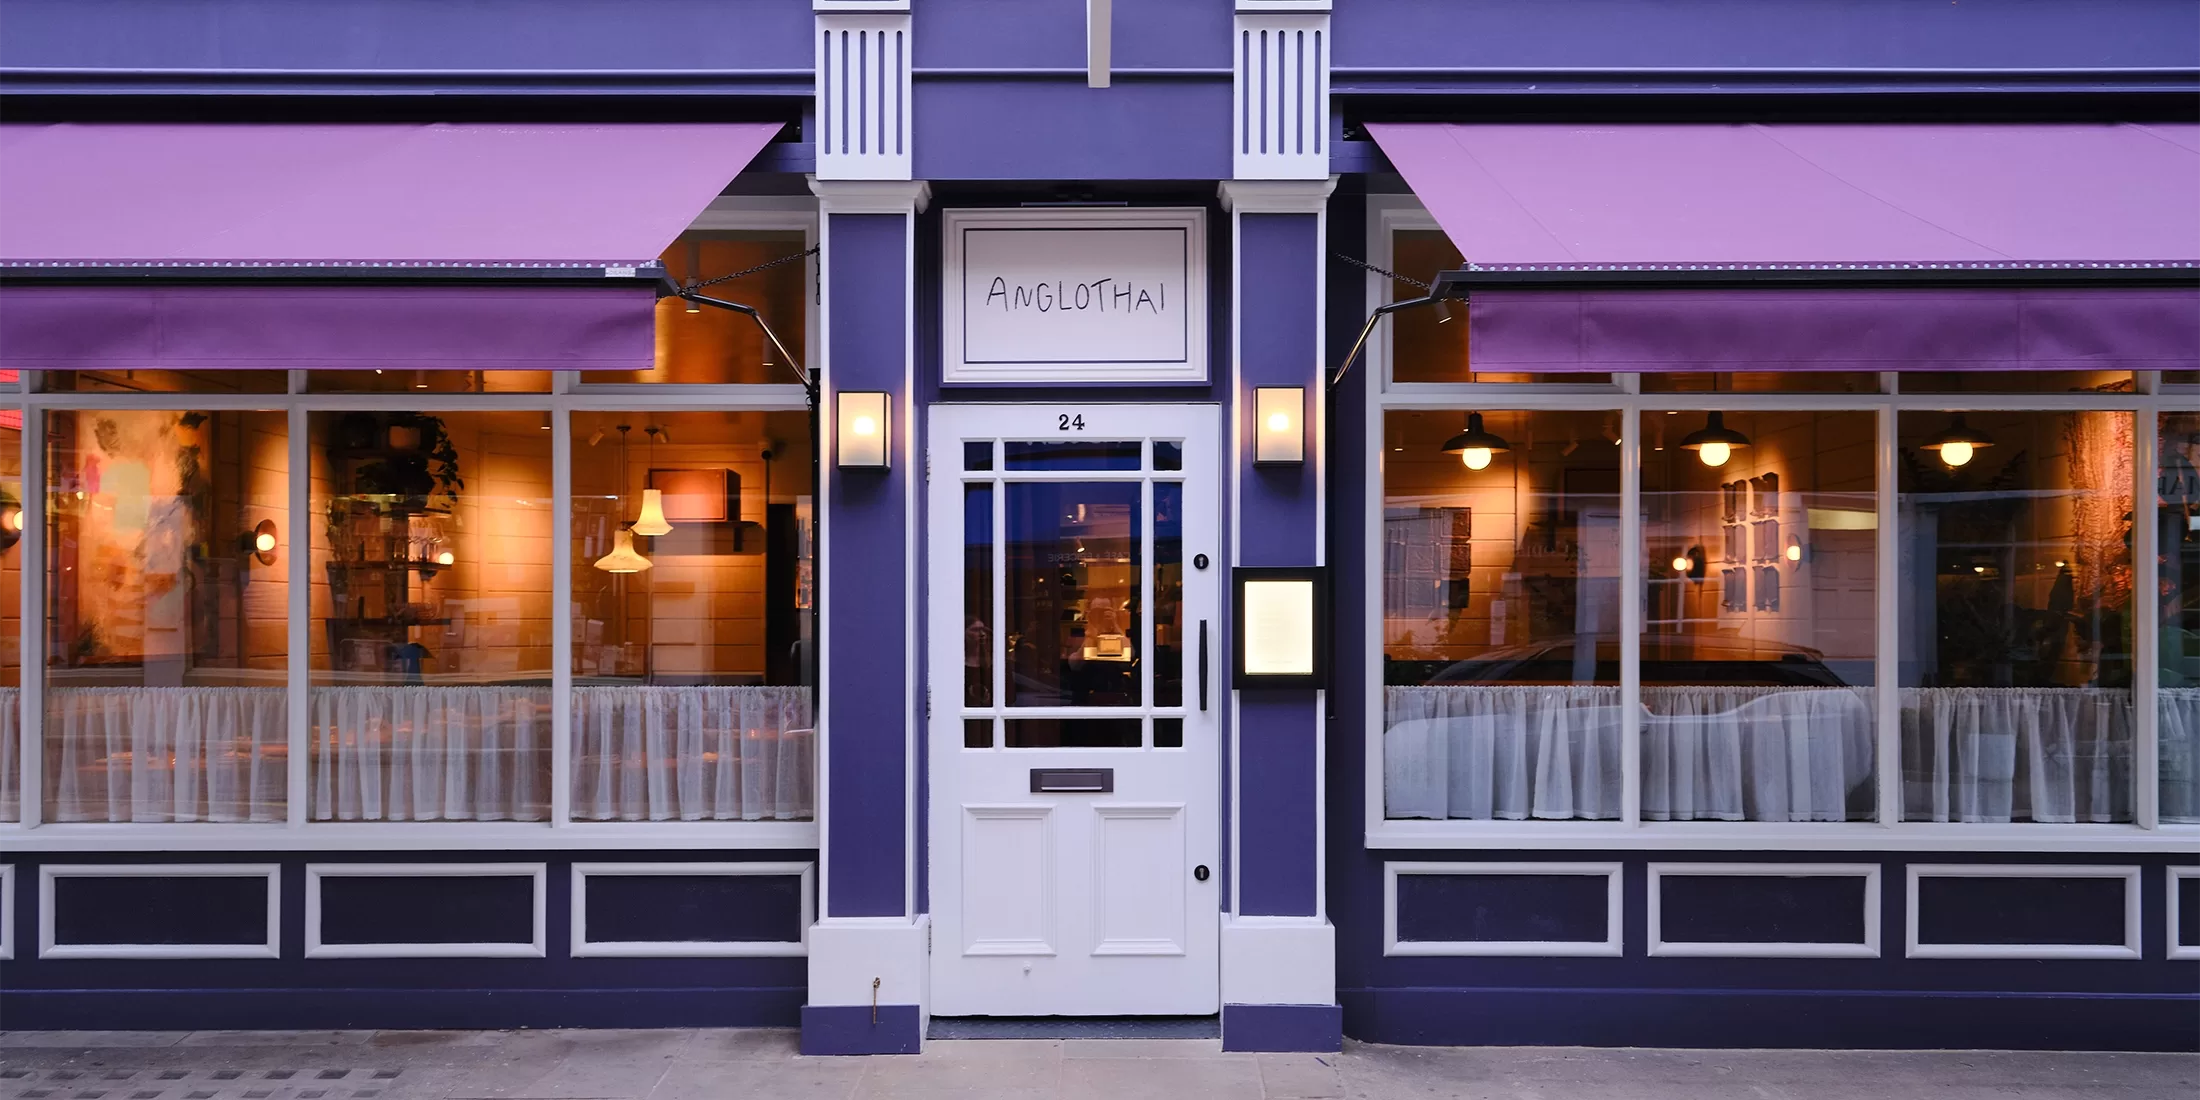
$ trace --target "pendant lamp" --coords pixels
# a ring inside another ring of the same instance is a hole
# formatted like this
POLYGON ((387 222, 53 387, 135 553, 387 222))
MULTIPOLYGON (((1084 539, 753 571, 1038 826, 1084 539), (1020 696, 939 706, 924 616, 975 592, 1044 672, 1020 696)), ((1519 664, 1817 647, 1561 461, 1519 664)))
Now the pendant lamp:
POLYGON ((1953 414, 1949 427, 1920 444, 1921 449, 1937 451, 1941 461, 1950 468, 1960 468, 1973 460, 1977 449, 1994 445, 1994 441, 1985 433, 1969 429, 1962 413, 1953 414))
POLYGON ((1722 412, 1710 412, 1705 427, 1683 438, 1681 448, 1697 452, 1700 462, 1709 467, 1722 467, 1730 458, 1733 450, 1751 446, 1747 436, 1724 425, 1722 412))
MULTIPOLYGON (((661 489, 645 488, 642 494, 642 502, 639 514, 631 529, 636 534, 647 536, 658 536, 670 533, 674 529, 664 515, 661 489)), ((650 441, 649 453, 653 457, 655 441, 660 432, 659 428, 652 426, 644 429, 650 441)))
POLYGON ((653 563, 634 549, 632 529, 620 528, 615 532, 613 549, 593 563, 595 569, 617 574, 623 574, 640 572, 653 568, 653 563))
POLYGON ((1509 442, 1502 437, 1484 429, 1481 413, 1469 413, 1466 430, 1448 439, 1441 450, 1447 453, 1459 453, 1466 468, 1479 471, 1489 466, 1495 453, 1506 452, 1511 449, 1509 442))

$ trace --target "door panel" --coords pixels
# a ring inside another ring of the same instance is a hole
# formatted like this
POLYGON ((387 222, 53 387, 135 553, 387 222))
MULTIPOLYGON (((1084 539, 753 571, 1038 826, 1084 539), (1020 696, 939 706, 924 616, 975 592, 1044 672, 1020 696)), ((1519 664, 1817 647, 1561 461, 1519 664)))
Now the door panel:
POLYGON ((1201 705, 1196 637, 1219 613, 1219 414, 1212 405, 1162 406, 939 406, 931 411, 929 452, 931 893, 934 902, 933 1011, 944 1015, 1204 1014, 1218 1011, 1218 880, 1193 869, 1216 864, 1219 850, 1217 712, 1201 705))

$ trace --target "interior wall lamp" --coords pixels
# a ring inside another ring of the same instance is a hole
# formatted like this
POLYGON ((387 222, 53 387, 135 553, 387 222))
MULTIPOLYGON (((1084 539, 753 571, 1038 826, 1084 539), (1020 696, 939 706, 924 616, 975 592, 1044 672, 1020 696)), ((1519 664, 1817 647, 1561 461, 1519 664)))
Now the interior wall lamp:
POLYGON ((1960 468, 1972 461, 1978 449, 1995 445, 1990 436, 1968 427, 1962 413, 1953 414, 1950 427, 1920 443, 1921 449, 1936 451, 1941 461, 1949 468, 1960 468))
POLYGON ((1676 556, 1669 563, 1676 577, 1700 582, 1705 578, 1707 565, 1707 556, 1702 546, 1692 546, 1676 556))
POLYGON ((21 504, 8 494, 0 491, 0 552, 11 548, 19 542, 23 534, 26 521, 21 504))
POLYGON ((264 566, 274 566, 277 557, 276 552, 279 540, 277 524, 271 519, 263 519, 241 539, 244 551, 264 566))
POLYGON ((1733 451, 1751 446, 1747 436, 1724 425, 1722 412, 1710 412, 1705 427, 1684 437, 1681 448, 1696 452, 1701 462, 1708 467, 1721 467, 1730 459, 1733 451))
POLYGON ((1255 464, 1260 465, 1286 465, 1303 463, 1305 459, 1305 389, 1301 387, 1258 387, 1255 391, 1255 464))
POLYGON ((1325 566, 1304 567, 1241 567, 1233 569, 1233 683, 1238 688, 1320 689, 1327 687, 1329 621, 1328 575, 1325 566))
POLYGON ((1482 470, 1490 465, 1496 453, 1508 452, 1511 448, 1508 441, 1483 427, 1482 413, 1469 413, 1465 430, 1447 440, 1442 449, 1447 453, 1457 453, 1466 467, 1472 470, 1482 470))
POLYGON ((843 469, 887 469, 890 465, 891 435, 891 395, 881 391, 842 391, 836 395, 836 464, 843 469))

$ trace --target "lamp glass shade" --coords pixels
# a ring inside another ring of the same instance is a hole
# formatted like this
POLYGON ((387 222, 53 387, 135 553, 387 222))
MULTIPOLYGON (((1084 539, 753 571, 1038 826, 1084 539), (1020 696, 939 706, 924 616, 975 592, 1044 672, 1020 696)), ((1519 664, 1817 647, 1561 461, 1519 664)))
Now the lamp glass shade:
POLYGON ((1260 464, 1295 464, 1304 462, 1306 449, 1304 420, 1305 392, 1304 387, 1258 387, 1255 392, 1255 463, 1260 464))
POLYGON ((1973 460, 1978 449, 1995 445, 1992 437, 1968 427, 1962 414, 1954 414, 1948 428, 1920 443, 1921 449, 1936 451, 1945 466, 1959 468, 1973 460))
POLYGON ((632 533, 646 536, 657 536, 670 533, 674 529, 664 515, 661 489, 649 488, 643 490, 640 514, 631 527, 632 533))
POLYGON ((878 391, 844 391, 836 395, 836 464, 843 468, 886 469, 889 465, 891 423, 889 394, 878 391))
POLYGON ((1469 413, 1466 430, 1447 440, 1442 449, 1447 453, 1460 453, 1463 464, 1469 469, 1480 470, 1489 467, 1495 454, 1512 450, 1508 440, 1484 428, 1481 413, 1469 413))
POLYGON ((633 544, 633 532, 622 527, 615 532, 613 549, 593 563, 594 568, 611 573, 634 573, 650 569, 654 564, 636 550, 633 544))
POLYGON ((1732 451, 1751 446, 1747 435, 1724 426, 1722 413, 1710 412, 1705 427, 1684 437, 1680 445, 1683 449, 1697 452, 1699 458, 1707 467, 1722 467, 1731 457, 1732 451))

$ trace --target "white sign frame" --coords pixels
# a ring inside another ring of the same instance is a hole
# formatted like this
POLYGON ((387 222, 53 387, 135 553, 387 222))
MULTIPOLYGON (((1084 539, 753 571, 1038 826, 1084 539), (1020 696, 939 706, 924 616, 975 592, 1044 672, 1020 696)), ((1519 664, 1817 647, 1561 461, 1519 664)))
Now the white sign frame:
POLYGON ((951 209, 943 212, 943 384, 951 385, 1142 383, 1205 384, 1210 381, 1206 210, 1194 208, 1022 209, 951 209), (1019 245, 1052 259, 1062 256, 1064 234, 1104 234, 1116 258, 1099 260, 1109 271, 1082 285, 1066 277, 1022 281, 1034 293, 1031 299, 1015 298, 1000 265, 1016 263, 1019 245), (1072 330, 1043 337, 1031 331, 1030 318, 1058 311, 1040 301, 1080 300, 1090 304, 1059 312, 1088 314, 1072 330), (1169 321, 1122 328, 1114 339, 1096 326, 1126 315, 1135 320, 1141 308, 1169 321), (997 305, 1002 292, 1012 294, 1001 322, 987 313, 988 292, 997 305), (1092 349, 1118 352, 1092 358, 1092 349), (1132 279, 1128 294, 1117 280, 1132 279))

